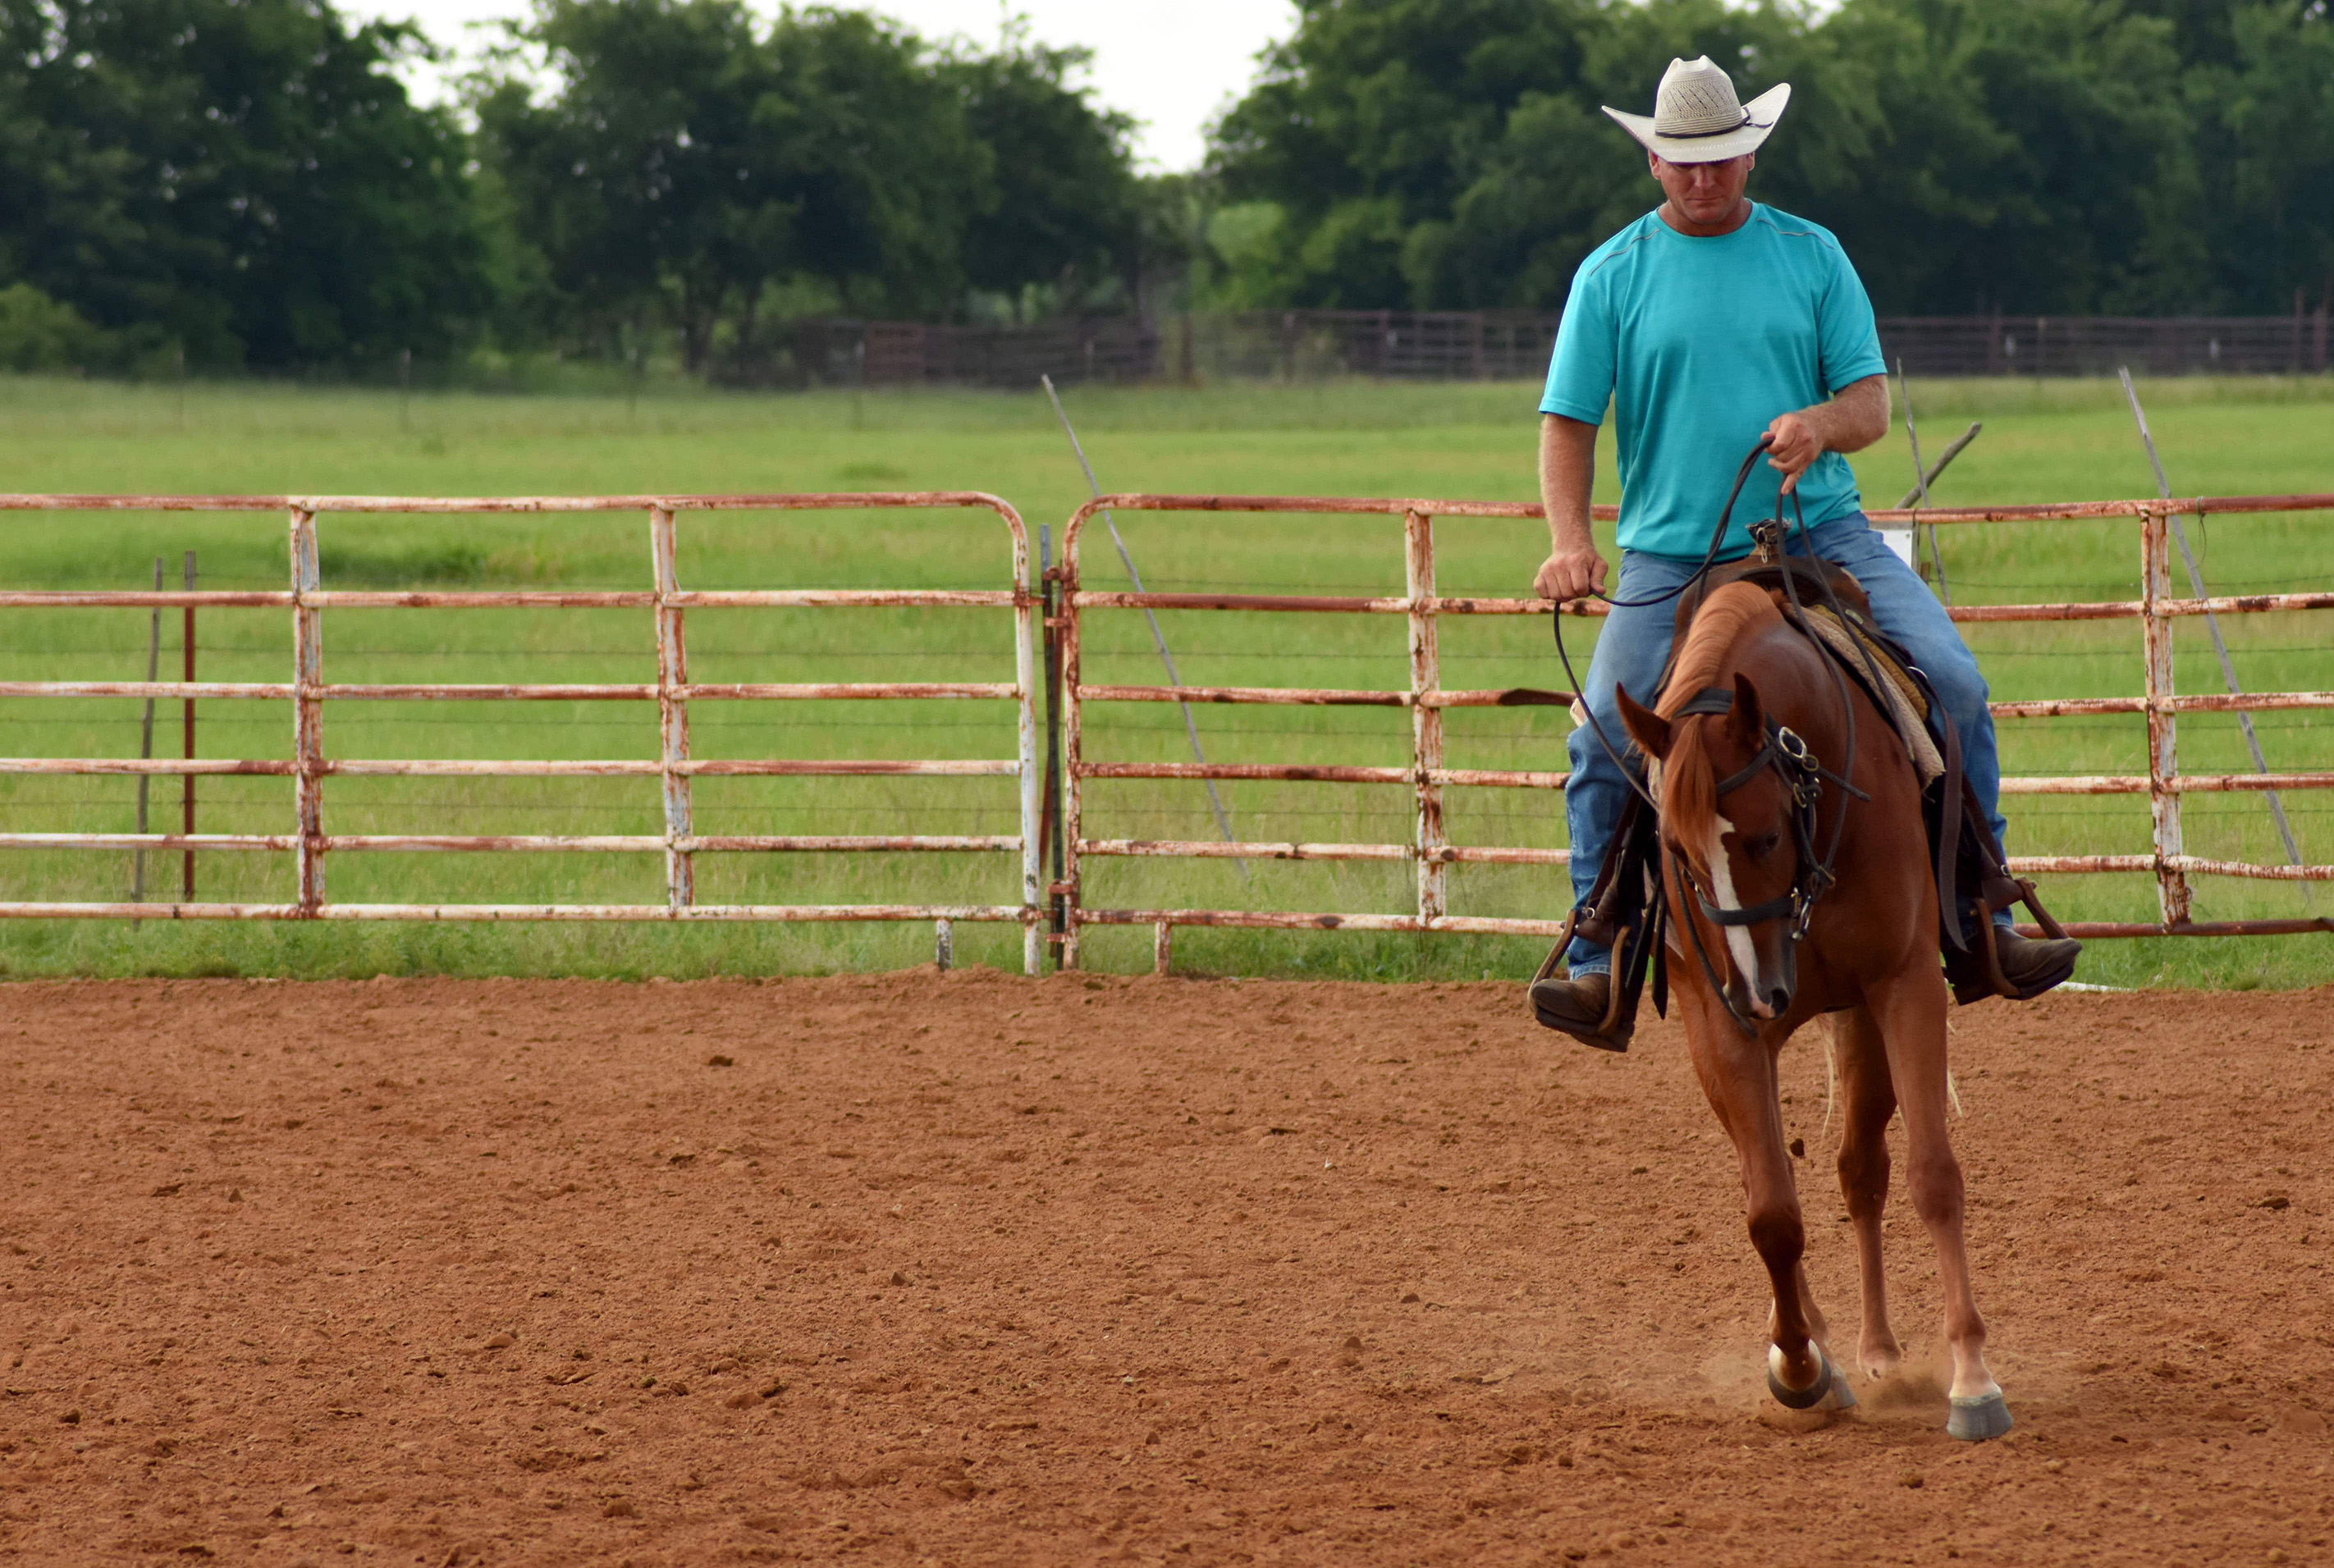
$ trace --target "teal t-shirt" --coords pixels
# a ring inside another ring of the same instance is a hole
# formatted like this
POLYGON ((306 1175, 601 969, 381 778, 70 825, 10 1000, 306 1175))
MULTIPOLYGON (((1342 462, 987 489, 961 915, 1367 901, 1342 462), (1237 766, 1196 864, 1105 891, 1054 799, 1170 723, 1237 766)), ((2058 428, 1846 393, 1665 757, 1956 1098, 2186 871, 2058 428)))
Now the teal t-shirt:
MULTIPOLYGON (((1755 203, 1750 217, 1734 232, 1712 238, 1683 236, 1650 212, 1593 251, 1577 271, 1561 321, 1540 410, 1591 424, 1601 424, 1609 400, 1614 409, 1622 495, 1618 537, 1623 549, 1700 560, 1741 459, 1776 417, 1817 404, 1847 385, 1886 370, 1872 309, 1861 282, 1835 236, 1820 226, 1755 203)), ((1840 453, 1826 452, 1803 474, 1797 490, 1810 528, 1861 509, 1854 474, 1840 453)), ((1760 459, 1735 504, 1722 559, 1749 553, 1748 523, 1773 513, 1781 476, 1760 459)))

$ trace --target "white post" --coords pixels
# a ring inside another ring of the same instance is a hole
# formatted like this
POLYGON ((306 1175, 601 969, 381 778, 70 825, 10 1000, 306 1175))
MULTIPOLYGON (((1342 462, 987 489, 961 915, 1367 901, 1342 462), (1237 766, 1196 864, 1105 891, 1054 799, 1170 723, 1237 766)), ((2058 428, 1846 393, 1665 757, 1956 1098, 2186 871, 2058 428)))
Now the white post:
POLYGON ((677 689, 687 683, 683 611, 667 601, 678 591, 675 518, 670 509, 655 505, 651 514, 655 591, 661 778, 666 833, 669 908, 677 913, 694 902, 692 857, 679 845, 694 835, 690 777, 679 768, 689 757, 687 708, 677 689))
POLYGON ((1017 516, 1010 520, 1013 554, 1018 760, 1018 770, 1025 975, 1040 976, 1046 935, 1043 888, 1043 808, 1044 768, 1038 739, 1039 663, 1037 656, 1040 598, 1031 572, 1027 530, 1017 516))
POLYGON ((309 606, 304 596, 321 588, 314 514, 295 506, 290 510, 290 564, 294 593, 295 804, 299 838, 295 851, 298 905, 304 915, 313 917, 326 899, 321 812, 322 747, 321 728, 322 684, 321 611, 309 606))
POLYGON ((2177 774, 2176 716, 2168 704, 2175 692, 2173 625, 2160 607, 2171 595, 2168 573, 2167 502, 2150 505, 2143 514, 2143 560, 2144 634, 2149 787, 2161 915, 2166 928, 2181 926, 2190 919, 2191 892, 2183 872, 2171 863, 2185 855, 2180 794, 2172 784, 2177 774))
POLYGON ((1446 842, 1441 786, 1429 774, 1444 765, 1442 711, 1427 701, 1439 688, 1439 647, 1434 610, 1435 584, 1432 517, 1412 510, 1404 515, 1405 556, 1412 684, 1415 792, 1418 913, 1423 924, 1430 925, 1447 912, 1447 867, 1439 855, 1446 842))

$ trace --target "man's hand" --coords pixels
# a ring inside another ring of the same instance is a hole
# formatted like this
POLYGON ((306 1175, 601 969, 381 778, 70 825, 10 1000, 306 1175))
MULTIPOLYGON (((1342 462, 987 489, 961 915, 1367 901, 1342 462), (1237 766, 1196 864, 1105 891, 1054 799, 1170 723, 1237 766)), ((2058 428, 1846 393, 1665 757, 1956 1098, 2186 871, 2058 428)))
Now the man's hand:
POLYGON ((1596 549, 1591 525, 1590 496, 1597 426, 1548 414, 1542 419, 1539 472, 1543 506, 1550 528, 1551 553, 1534 576, 1534 594, 1561 602, 1579 599, 1604 589, 1608 564, 1596 549))
POLYGON ((1889 398, 1886 375, 1875 375, 1848 385, 1826 402, 1779 417, 1770 424, 1769 466, 1784 475, 1780 493, 1789 495, 1807 468, 1826 450, 1850 452, 1864 449, 1886 433, 1889 423, 1889 398))
POLYGON ((1562 602, 1583 598, 1604 590, 1609 565, 1591 541, 1570 542, 1557 550, 1539 568, 1533 584, 1535 595, 1562 602))
POLYGON ((1798 413, 1788 413, 1774 419, 1767 429, 1770 441, 1767 461, 1770 467, 1784 474, 1779 493, 1786 495, 1792 493, 1801 474, 1824 452, 1824 442, 1807 419, 1798 413))

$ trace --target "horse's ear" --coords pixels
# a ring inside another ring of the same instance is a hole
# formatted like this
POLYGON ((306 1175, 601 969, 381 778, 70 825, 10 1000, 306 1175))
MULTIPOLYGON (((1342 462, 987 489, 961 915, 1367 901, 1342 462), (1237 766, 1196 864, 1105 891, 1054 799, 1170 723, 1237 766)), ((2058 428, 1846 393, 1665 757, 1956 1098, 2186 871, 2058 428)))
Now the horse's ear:
POLYGON ((1727 717, 1730 734, 1744 750, 1756 750, 1764 739, 1764 717, 1760 697, 1755 687, 1747 674, 1738 671, 1734 675, 1735 699, 1727 717))
POLYGON ((1673 730, 1670 722, 1631 698, 1625 690, 1616 685, 1615 696, 1625 727, 1642 750, 1649 756, 1665 759, 1673 741, 1673 730))

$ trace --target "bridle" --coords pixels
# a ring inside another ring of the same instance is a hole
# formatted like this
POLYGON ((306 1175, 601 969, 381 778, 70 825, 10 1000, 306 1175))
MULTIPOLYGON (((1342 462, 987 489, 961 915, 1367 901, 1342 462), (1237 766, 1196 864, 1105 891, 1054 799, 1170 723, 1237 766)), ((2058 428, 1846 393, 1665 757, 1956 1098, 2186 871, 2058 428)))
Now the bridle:
MULTIPOLYGON (((1721 800, 1767 771, 1775 772, 1791 799, 1790 823, 1798 861, 1791 887, 1785 893, 1754 906, 1730 909, 1716 905, 1695 878, 1690 862, 1677 857, 1676 867, 1681 881, 1693 890, 1703 915, 1720 927, 1749 927, 1788 917, 1792 920, 1790 941, 1802 940, 1816 903, 1837 880, 1833 868, 1840 836, 1837 822, 1820 858, 1815 848, 1816 822, 1824 781, 1830 780, 1857 800, 1870 798, 1845 777, 1826 768, 1799 734, 1769 716, 1760 748, 1743 766, 1715 784, 1715 795, 1721 800)), ((1677 709, 1673 717, 1728 715, 1732 711, 1735 693, 1723 688, 1707 688, 1677 709)))
MULTIPOLYGON (((1681 886, 1691 890, 1702 916, 1720 928, 1742 928, 1789 919, 1784 972, 1795 981, 1797 947, 1806 937, 1817 902, 1837 882, 1835 867, 1846 812, 1837 813, 1821 854, 1816 849, 1817 819, 1826 780, 1854 799, 1870 799, 1846 776, 1827 768, 1798 733, 1767 715, 1760 747, 1740 769, 1715 783, 1714 795, 1721 800, 1768 771, 1776 774, 1790 799, 1789 821, 1796 855, 1792 883, 1786 892, 1755 905, 1731 909, 1719 906, 1695 875, 1691 861, 1662 837, 1664 859, 1681 886)), ((1694 919, 1680 919, 1712 992, 1746 1036, 1756 1036, 1759 1024, 1738 1008, 1694 919)), ((1727 688, 1709 687, 1682 705, 1673 717, 1727 715, 1732 711, 1736 695, 1727 688)), ((1854 716, 1851 703, 1847 707, 1852 773, 1854 716)))

